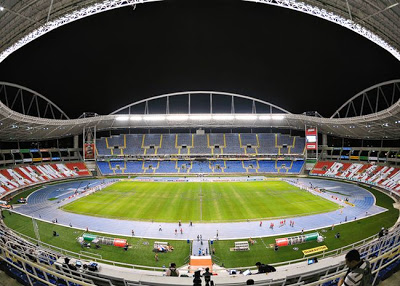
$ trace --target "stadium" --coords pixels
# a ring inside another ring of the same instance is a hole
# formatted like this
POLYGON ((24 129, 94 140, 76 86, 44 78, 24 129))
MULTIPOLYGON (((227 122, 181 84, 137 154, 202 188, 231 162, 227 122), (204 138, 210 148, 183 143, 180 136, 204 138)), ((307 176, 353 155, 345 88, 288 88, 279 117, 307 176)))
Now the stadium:
MULTIPOLYGON (((190 6, 182 1, 116 0, 0 1, 0 198, 2 218, 0 225, 0 269, 11 277, 5 285, 337 285, 347 271, 344 257, 351 249, 358 249, 362 258, 371 262, 372 285, 391 285, 387 279, 400 268, 400 4, 394 1, 194 1, 200 16, 212 10, 231 26, 236 27, 219 13, 235 6, 239 13, 248 16, 244 22, 269 12, 277 17, 304 17, 303 20, 321 24, 321 29, 339 29, 344 40, 351 33, 371 48, 370 59, 349 55, 355 62, 370 62, 371 70, 359 66, 355 72, 338 61, 346 81, 337 85, 345 96, 336 98, 329 91, 329 59, 320 67, 320 59, 311 60, 312 52, 295 58, 307 58, 314 72, 304 69, 304 74, 317 78, 310 83, 314 86, 323 85, 324 96, 308 88, 299 98, 267 97, 257 93, 255 76, 262 71, 240 68, 243 81, 235 77, 240 58, 232 66, 221 60, 231 71, 226 78, 217 66, 202 65, 202 53, 210 43, 196 42, 197 37, 209 37, 192 30, 190 16, 185 19, 193 42, 179 42, 195 51, 187 57, 199 57, 193 68, 223 83, 242 86, 248 73, 251 87, 227 92, 223 85, 213 84, 221 90, 209 89, 210 85, 199 76, 195 85, 186 83, 194 74, 188 69, 181 72, 169 89, 152 68, 157 65, 168 82, 173 77, 174 68, 161 61, 168 54, 187 52, 159 45, 148 38, 124 43, 127 51, 133 49, 136 67, 130 76, 136 79, 128 82, 125 74, 110 64, 117 58, 132 65, 131 58, 123 54, 122 42, 117 45, 116 27, 105 27, 128 12, 138 18, 145 37, 152 33, 153 18, 142 12, 148 9, 156 18, 183 6, 173 18, 190 6), (93 46, 106 45, 97 55, 94 49, 78 46, 91 36, 85 29, 80 38, 81 23, 101 25, 100 41, 93 46), (82 58, 71 52, 71 58, 54 57, 54 41, 74 51, 73 37, 77 36, 78 50, 82 52, 82 58), (275 270, 257 274, 256 261, 270 266, 275 270), (120 84, 140 95, 125 98, 120 84), (180 277, 170 277, 169 264, 175 263, 180 277), (195 277, 208 267, 213 274, 207 283, 207 277, 195 277), (148 39, 155 50, 140 46, 141 40, 148 39), (110 51, 110 60, 104 54, 114 44, 122 51, 110 51), (83 57, 101 57, 101 65, 83 57), (72 73, 67 63, 77 56, 72 73), (299 108, 315 108, 315 111, 298 112, 299 108), (165 54, 155 55, 154 52, 166 49, 165 54), (371 77, 370 82, 358 78, 371 77)), ((242 51, 251 59, 253 51, 262 66, 274 67, 273 56, 257 54, 248 27, 232 32, 238 36, 248 34, 249 50, 242 51)), ((155 23, 161 34, 149 35, 169 43, 162 35, 173 28, 186 29, 178 19, 158 19, 155 23)), ((285 70, 291 64, 298 75, 289 74, 279 89, 301 91, 301 86, 288 83, 304 76, 296 70, 296 64, 280 63, 285 70)), ((270 81, 260 75, 261 82, 270 82, 284 76, 277 69, 270 81)), ((220 55, 217 42, 210 41, 219 57, 232 52, 224 48, 220 55)), ((230 38, 232 34, 225 30, 218 36, 230 38)), ((184 67, 183 62, 173 62, 178 68, 184 67)), ((260 65, 252 60, 245 67, 260 65)), ((263 45, 259 35, 255 43, 263 45)))

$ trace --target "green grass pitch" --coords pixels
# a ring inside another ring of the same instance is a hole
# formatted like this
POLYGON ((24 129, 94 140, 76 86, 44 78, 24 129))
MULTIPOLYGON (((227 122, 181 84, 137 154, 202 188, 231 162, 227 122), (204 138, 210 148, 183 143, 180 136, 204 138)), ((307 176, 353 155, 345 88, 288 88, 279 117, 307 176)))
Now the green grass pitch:
MULTIPOLYGON (((292 247, 281 247, 277 252, 267 246, 275 241, 276 238, 285 236, 256 238, 257 243, 253 246, 251 246, 250 251, 236 252, 229 251, 234 245, 235 240, 223 240, 215 241, 213 246, 216 250, 216 255, 212 257, 214 262, 220 265, 223 263, 226 267, 237 267, 252 266, 255 262, 260 261, 264 263, 272 263, 295 259, 303 257, 301 250, 307 249, 318 246, 318 242, 313 242, 297 245, 299 251, 294 251, 292 247)), ((323 244, 331 250, 354 243, 362 239, 378 233, 381 227, 389 228, 395 224, 399 215, 399 210, 393 207, 393 199, 373 189, 367 188, 376 198, 377 205, 381 206, 388 209, 388 211, 375 216, 368 217, 362 220, 336 226, 334 231, 328 230, 324 235, 326 238, 323 244), (334 237, 337 231, 341 233, 340 240, 334 237)), ((174 261, 179 267, 188 262, 186 258, 190 255, 189 250, 189 245, 184 241, 178 241, 168 240, 176 249, 172 252, 163 254, 159 256, 160 260, 155 262, 152 247, 154 240, 142 238, 127 237, 128 241, 132 246, 131 250, 126 252, 121 249, 110 246, 105 246, 100 249, 84 249, 86 251, 102 255, 102 259, 134 264, 160 267, 174 261), (148 241, 148 245, 143 243, 148 241)), ((55 224, 37 221, 39 228, 40 236, 43 241, 49 244, 76 252, 80 252, 82 249, 75 239, 83 233, 83 231, 69 227, 65 227, 55 224), (57 231, 60 235, 55 238, 52 234, 53 231, 57 231)), ((31 218, 15 214, 10 215, 9 211, 3 211, 4 221, 7 226, 30 237, 35 237, 31 218)), ((103 235, 110 237, 116 237, 112 235, 103 235)))
POLYGON ((187 222, 191 220, 195 222, 217 222, 264 219, 322 213, 338 209, 339 205, 291 185, 283 181, 250 182, 137 182, 125 181, 116 183, 102 190, 63 206, 66 211, 88 215, 122 219, 173 222, 180 220, 187 222))

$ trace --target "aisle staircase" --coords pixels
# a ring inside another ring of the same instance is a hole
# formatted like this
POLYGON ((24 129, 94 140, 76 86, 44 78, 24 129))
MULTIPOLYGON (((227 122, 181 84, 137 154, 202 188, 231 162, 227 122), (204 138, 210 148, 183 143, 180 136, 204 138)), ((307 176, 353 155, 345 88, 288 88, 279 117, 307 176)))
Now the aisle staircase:
POLYGON ((209 269, 210 267, 210 272, 212 272, 212 259, 209 247, 209 244, 207 240, 203 240, 202 242, 199 240, 193 240, 192 245, 192 253, 190 257, 190 261, 189 263, 190 267, 190 271, 191 273, 201 268, 204 269, 208 267, 209 269), (204 253, 206 255, 201 255, 204 253))

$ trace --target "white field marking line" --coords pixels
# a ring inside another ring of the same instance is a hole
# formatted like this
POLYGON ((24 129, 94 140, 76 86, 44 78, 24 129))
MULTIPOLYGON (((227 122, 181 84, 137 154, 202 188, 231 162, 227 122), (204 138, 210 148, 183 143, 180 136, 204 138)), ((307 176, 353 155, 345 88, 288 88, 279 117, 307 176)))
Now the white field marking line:
POLYGON ((200 221, 202 221, 202 192, 201 183, 200 186, 200 221))
POLYGON ((261 236, 260 239, 266 248, 269 248, 265 243, 262 238, 261 236))

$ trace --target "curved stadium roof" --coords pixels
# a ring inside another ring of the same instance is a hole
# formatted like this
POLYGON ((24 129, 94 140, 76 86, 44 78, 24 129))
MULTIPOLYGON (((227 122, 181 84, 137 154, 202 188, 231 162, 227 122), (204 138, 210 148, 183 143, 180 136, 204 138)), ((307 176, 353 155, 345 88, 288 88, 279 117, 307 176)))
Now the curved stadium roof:
MULTIPOLYGON (((400 138, 400 100, 394 95, 398 87, 398 82, 392 82, 370 88, 377 91, 375 101, 371 104, 370 95, 366 95, 368 91, 363 91, 347 102, 330 118, 313 117, 300 114, 286 113, 282 120, 262 120, 258 118, 252 121, 248 119, 222 120, 188 120, 185 124, 189 127, 279 127, 299 129, 304 129, 305 125, 317 126, 321 132, 342 137, 380 139, 395 139, 400 138), (391 100, 379 94, 383 91, 383 85, 393 85, 393 95, 391 100), (379 98, 387 103, 384 109, 378 107, 379 98), (364 107, 370 107, 369 112, 363 112, 364 107)), ((127 0, 103 1, 85 0, 81 1, 65 0, 59 1, 37 0, 18 1, 14 0, 0 1, 1 10, 0 23, 0 62, 15 50, 44 34, 58 27, 78 19, 97 13, 124 6, 156 1, 157 0, 127 0)), ((249 0, 296 10, 329 20, 345 27, 369 39, 388 51, 400 61, 400 5, 397 1, 383 0, 374 1, 364 0, 331 0, 327 1, 307 0, 303 1, 259 0, 249 0)), ((156 121, 143 119, 151 115, 145 115, 140 120, 122 120, 121 115, 110 115, 70 120, 57 120, 33 116, 12 110, 10 104, 0 103, 0 140, 8 141, 12 140, 31 140, 55 138, 80 134, 84 127, 96 126, 98 130, 129 127, 136 128, 143 128, 163 127, 167 128, 182 127, 182 122, 171 120, 156 121)), ((220 94, 217 92, 201 92, 205 93, 220 94)), ((162 98, 167 98, 172 95, 163 95, 162 98)), ((256 99, 248 98, 251 102, 256 99)), ((250 119, 253 113, 249 112, 250 119)))

